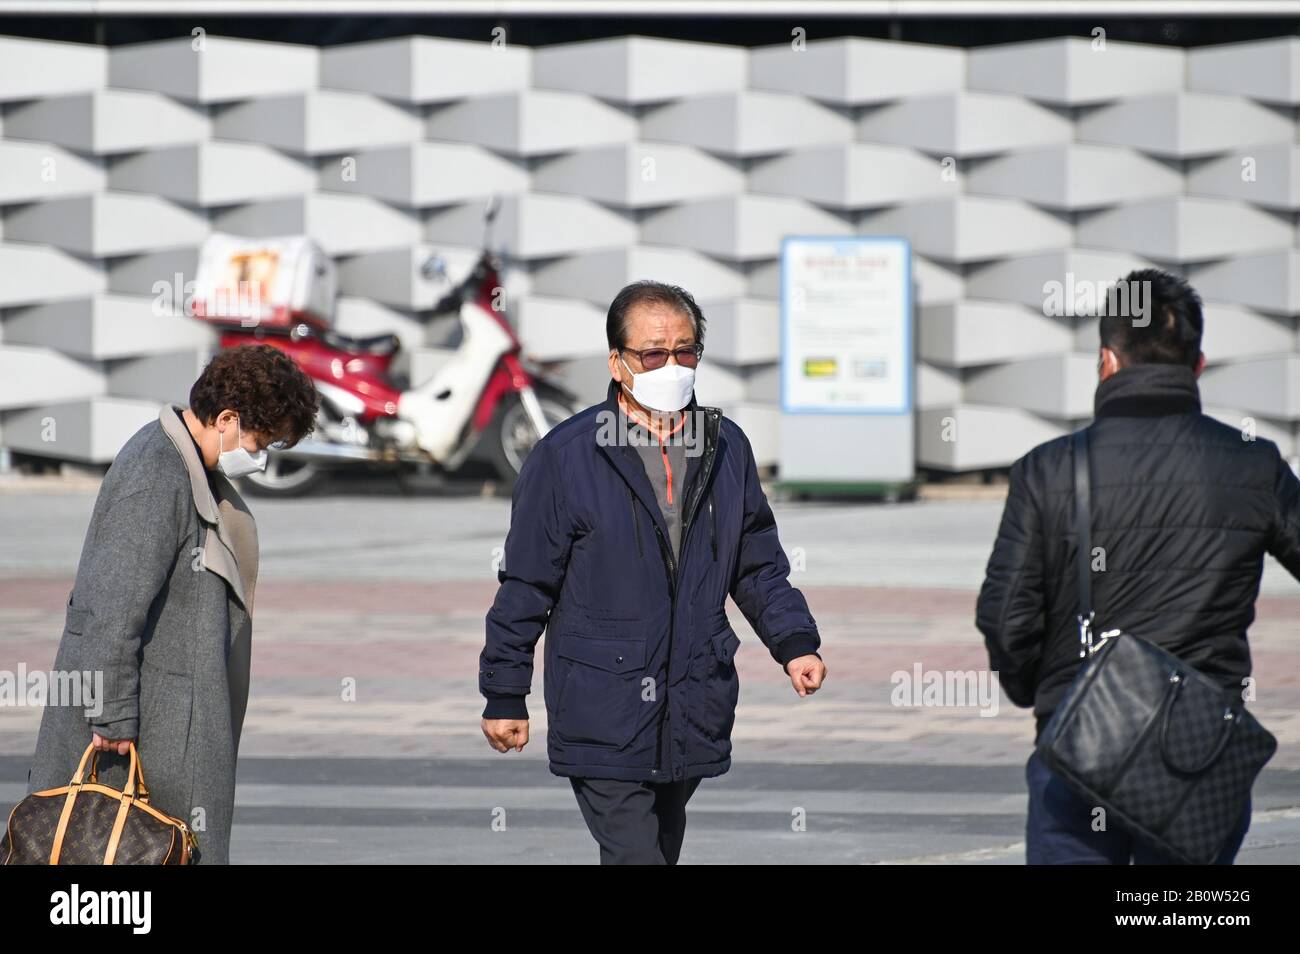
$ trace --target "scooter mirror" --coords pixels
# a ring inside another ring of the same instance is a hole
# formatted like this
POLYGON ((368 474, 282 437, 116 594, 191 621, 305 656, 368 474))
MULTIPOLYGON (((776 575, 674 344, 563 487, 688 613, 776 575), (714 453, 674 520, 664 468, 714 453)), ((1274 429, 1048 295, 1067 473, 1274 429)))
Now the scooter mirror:
POLYGON ((435 254, 426 258, 421 267, 421 275, 427 280, 432 280, 436 278, 446 279, 446 261, 440 256, 435 254))

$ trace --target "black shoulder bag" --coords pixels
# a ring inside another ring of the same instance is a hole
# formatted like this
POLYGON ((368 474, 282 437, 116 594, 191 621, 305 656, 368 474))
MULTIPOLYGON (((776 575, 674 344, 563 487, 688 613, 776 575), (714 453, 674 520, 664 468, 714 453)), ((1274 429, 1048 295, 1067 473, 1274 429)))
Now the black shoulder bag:
POLYGON ((1119 630, 1104 631, 1095 646, 1092 633, 1090 503, 1087 428, 1074 434, 1074 477, 1078 563, 1080 655, 1086 661, 1043 731, 1037 747, 1041 759, 1081 795, 1101 807, 1135 837, 1169 857, 1185 864, 1210 864, 1218 857, 1241 817, 1255 777, 1276 751, 1277 740, 1247 712, 1239 697, 1152 642, 1119 630))

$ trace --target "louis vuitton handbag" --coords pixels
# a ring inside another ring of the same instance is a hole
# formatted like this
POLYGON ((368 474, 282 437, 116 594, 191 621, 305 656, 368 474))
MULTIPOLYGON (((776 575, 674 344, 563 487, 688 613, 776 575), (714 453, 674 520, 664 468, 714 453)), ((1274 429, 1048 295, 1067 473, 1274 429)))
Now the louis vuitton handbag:
POLYGON ((139 755, 133 741, 130 746, 130 770, 125 789, 119 790, 96 780, 98 753, 89 744, 69 785, 29 794, 12 810, 0 849, 0 863, 11 865, 103 864, 108 865, 183 865, 197 862, 198 848, 196 837, 184 821, 167 815, 150 804, 139 755), (82 781, 89 761, 89 779, 82 781))
POLYGON ((1119 821, 1132 836, 1183 864, 1211 864, 1221 853, 1241 817, 1254 779, 1278 747, 1276 739, 1245 709, 1239 695, 1226 691, 1215 681, 1148 640, 1120 630, 1110 630, 1094 645, 1092 634, 1090 512, 1087 429, 1074 436, 1075 499, 1078 552, 1080 654, 1086 661, 1041 735, 1037 749, 1041 759, 1073 789, 1119 821))

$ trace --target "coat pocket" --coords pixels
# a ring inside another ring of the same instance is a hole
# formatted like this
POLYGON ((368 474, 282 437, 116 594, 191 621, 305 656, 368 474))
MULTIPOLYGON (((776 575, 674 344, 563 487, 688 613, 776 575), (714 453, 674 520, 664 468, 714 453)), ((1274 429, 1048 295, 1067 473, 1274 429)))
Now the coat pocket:
POLYGON ((79 635, 83 633, 89 612, 86 608, 75 605, 71 596, 67 605, 65 619, 65 631, 70 634, 79 635))
POLYGON ((642 706, 641 694, 645 663, 645 639, 601 638, 566 632, 560 640, 558 655, 566 660, 566 671, 557 702, 555 732, 566 742, 623 747, 631 742, 636 733, 642 706))
POLYGON ((723 627, 710 636, 711 659, 706 653, 706 671, 703 683, 703 695, 700 724, 707 738, 724 749, 730 750, 730 737, 739 696, 739 679, 735 656, 741 642, 728 622, 723 627))
MULTIPOLYGON (((85 632, 90 616, 90 611, 86 607, 74 605, 70 596, 65 615, 65 624, 55 662, 55 668, 63 673, 78 673, 77 679, 93 679, 93 674, 85 675, 95 668, 87 661, 92 659, 93 646, 89 644, 85 632)), ((86 692, 90 691, 91 682, 87 681, 83 687, 86 692)))
POLYGON ((192 791, 193 771, 190 748, 193 710, 193 681, 190 675, 162 669, 142 660, 140 672, 140 722, 138 746, 143 777, 152 795, 151 804, 163 811, 188 821, 192 791))

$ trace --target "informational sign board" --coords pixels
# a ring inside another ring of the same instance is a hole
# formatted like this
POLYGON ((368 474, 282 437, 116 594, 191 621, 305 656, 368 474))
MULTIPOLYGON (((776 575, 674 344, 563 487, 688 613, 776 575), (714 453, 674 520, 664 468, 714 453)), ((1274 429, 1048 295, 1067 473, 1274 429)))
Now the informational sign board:
POLYGON ((781 259, 781 482, 870 485, 906 482, 914 478, 913 371, 913 305, 910 243, 904 238, 868 236, 790 236, 783 240, 781 259))
POLYGON ((853 237, 789 237, 782 244, 782 411, 789 413, 906 413, 911 411, 911 326, 910 247, 905 239, 853 237))

